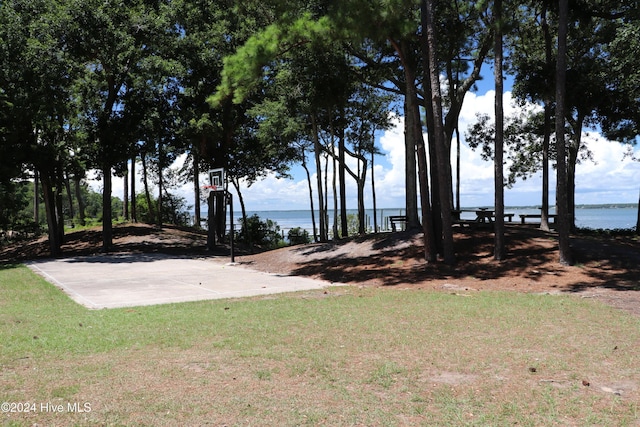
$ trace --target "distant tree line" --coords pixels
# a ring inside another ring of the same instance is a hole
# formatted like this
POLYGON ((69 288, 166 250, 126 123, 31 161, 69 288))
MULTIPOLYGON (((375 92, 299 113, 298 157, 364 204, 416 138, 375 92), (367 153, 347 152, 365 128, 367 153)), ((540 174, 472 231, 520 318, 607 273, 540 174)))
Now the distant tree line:
MULTIPOLYGON (((42 229, 46 227, 46 207, 43 200, 41 189, 30 181, 21 181, 14 183, 12 192, 3 194, 5 202, 0 211, 0 231, 11 231, 13 236, 27 237, 39 234, 42 229)), ((91 227, 102 223, 103 208, 102 203, 102 194, 95 191, 85 181, 81 181, 79 187, 75 188, 65 182, 65 187, 59 196, 61 210, 64 220, 63 228, 70 229, 81 227, 91 227)), ((148 223, 155 223, 157 212, 162 212, 162 223, 185 226, 192 226, 192 220, 186 200, 176 195, 168 194, 163 198, 164 205, 162 209, 158 209, 159 203, 157 198, 151 195, 149 201, 144 193, 138 193, 135 197, 135 204, 137 208, 137 217, 140 221, 148 223)), ((124 203, 120 198, 112 196, 112 218, 116 221, 123 221, 129 219, 125 215, 124 203)))
POLYGON ((466 94, 474 89, 484 63, 493 65, 496 94, 494 123, 483 117, 469 133, 473 143, 495 161, 495 258, 504 258, 503 188, 514 178, 543 170, 543 226, 547 226, 549 164, 555 165, 560 263, 572 263, 568 237, 573 225, 575 165, 586 153, 581 140, 582 128, 596 125, 609 137, 628 143, 636 142, 639 133, 640 68, 638 50, 640 9, 635 1, 586 0, 549 2, 394 0, 301 1, 145 0, 8 0, 0 3, 0 195, 3 207, 16 206, 24 180, 35 180, 40 187, 52 255, 59 253, 64 237, 65 213, 61 195, 82 182, 88 170, 99 170, 102 177, 102 244, 107 251, 112 244, 113 201, 111 175, 127 177, 123 214, 136 221, 141 209, 137 194, 144 194, 150 222, 165 223, 164 209, 153 210, 153 197, 160 208, 175 201, 168 190, 178 182, 193 181, 196 224, 200 224, 201 170, 223 166, 238 194, 246 222, 246 211, 240 189, 271 173, 286 177, 292 164, 301 164, 307 172, 310 212, 320 211, 313 219, 315 240, 348 235, 346 182, 356 182, 359 232, 364 233, 364 188, 368 172, 373 176, 376 132, 389 128, 393 107, 400 106, 405 128, 407 226, 424 232, 426 261, 455 263, 452 210, 459 208, 459 167, 454 181, 453 168, 460 138, 458 120, 466 94), (504 71, 515 76, 514 94, 520 101, 539 104, 543 113, 504 119, 502 101, 504 71), (167 168, 182 154, 188 159, 180 173, 167 168), (503 154, 512 152, 511 169, 505 179, 503 154), (143 191, 137 188, 136 164, 143 166, 143 191), (152 196, 148 184, 152 179, 156 193, 152 196), (336 220, 329 225, 329 209, 336 220))

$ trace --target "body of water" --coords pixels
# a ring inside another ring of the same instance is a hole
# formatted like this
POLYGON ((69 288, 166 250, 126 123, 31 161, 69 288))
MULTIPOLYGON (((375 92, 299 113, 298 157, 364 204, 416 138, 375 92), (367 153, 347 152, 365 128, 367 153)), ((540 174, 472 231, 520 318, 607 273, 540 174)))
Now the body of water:
MULTIPOLYGON (((637 206, 631 205, 601 205, 597 206, 576 206, 576 226, 581 228, 604 229, 628 229, 636 227, 637 213, 637 206)), ((279 211, 248 211, 247 216, 257 214, 262 220, 269 219, 276 222, 285 233, 290 229, 298 227, 305 229, 312 233, 313 227, 310 210, 283 210, 279 211)), ((406 210, 399 208, 389 208, 387 209, 377 209, 377 222, 380 230, 390 230, 388 216, 404 215, 406 210)), ((536 207, 506 207, 504 213, 514 213, 513 222, 520 223, 520 214, 540 214, 540 209, 536 207)), ((461 219, 467 219, 472 220, 476 218, 475 207, 465 208, 461 215, 461 219)), ((369 229, 373 231, 373 210, 369 208, 366 212, 366 224, 369 229)), ((236 224, 240 223, 241 214, 235 211, 236 224)), ((329 212, 329 225, 333 224, 333 213, 329 212)), ((531 224, 540 220, 531 218, 526 221, 531 224)), ((357 210, 348 210, 348 214, 357 214, 357 210)), ((316 226, 318 223, 318 215, 316 211, 316 226)), ((549 212, 554 214, 554 209, 549 212)))

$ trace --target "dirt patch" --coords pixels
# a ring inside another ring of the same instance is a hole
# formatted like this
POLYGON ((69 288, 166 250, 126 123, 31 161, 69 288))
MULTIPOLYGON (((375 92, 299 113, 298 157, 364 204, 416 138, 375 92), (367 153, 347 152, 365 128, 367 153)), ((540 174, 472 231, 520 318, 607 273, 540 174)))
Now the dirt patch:
MULTIPOLYGON (((206 250, 207 237, 205 232, 182 227, 168 226, 158 227, 145 224, 122 224, 113 227, 113 246, 109 252, 157 252, 166 253, 205 254, 214 255, 218 254, 206 250)), ((89 255, 103 252, 102 245, 102 231, 100 227, 67 232, 62 247, 62 257, 89 255)), ((0 263, 17 262, 33 259, 50 257, 50 251, 47 237, 45 236, 32 240, 23 241, 4 247, 0 247, 0 263)), ((220 248, 220 254, 225 253, 225 248, 220 248)))
MULTIPOLYGON (((273 273, 309 276, 339 283, 356 284, 363 286, 390 286, 437 290, 461 294, 483 290, 507 290, 530 293, 572 293, 584 298, 595 298, 613 306, 640 315, 640 243, 633 237, 573 236, 571 244, 576 263, 572 266, 559 265, 556 235, 527 226, 514 225, 507 227, 506 244, 508 252, 506 260, 499 262, 493 260, 493 232, 489 229, 467 228, 457 230, 455 236, 457 264, 453 267, 438 263, 428 264, 424 262, 422 235, 404 232, 370 235, 333 242, 295 246, 254 254, 237 248, 236 262, 250 268, 273 273)), ((125 224, 114 227, 113 252, 155 252, 189 254, 200 256, 228 256, 228 248, 220 245, 216 251, 206 251, 206 233, 178 227, 157 227, 141 224, 125 224)), ((101 252, 101 229, 91 229, 68 233, 62 248, 64 256, 86 255, 101 252)), ((16 262, 48 256, 48 245, 46 237, 5 247, 0 250, 0 263, 16 262)))
POLYGON ((459 230, 455 236, 457 263, 454 268, 438 263, 428 264, 423 261, 423 234, 391 233, 360 237, 334 243, 325 243, 283 248, 275 251, 239 257, 240 262, 252 268, 275 273, 311 276, 339 283, 348 283, 369 286, 397 286, 424 289, 437 289, 455 293, 484 290, 506 290, 529 293, 573 293, 585 298, 596 298, 614 306, 640 315, 640 245, 636 239, 630 237, 622 238, 578 236, 571 238, 575 263, 572 267, 560 265, 555 235, 534 228, 514 226, 508 228, 506 237, 508 253, 507 260, 498 262, 493 259, 493 234, 491 230, 467 229, 459 230))

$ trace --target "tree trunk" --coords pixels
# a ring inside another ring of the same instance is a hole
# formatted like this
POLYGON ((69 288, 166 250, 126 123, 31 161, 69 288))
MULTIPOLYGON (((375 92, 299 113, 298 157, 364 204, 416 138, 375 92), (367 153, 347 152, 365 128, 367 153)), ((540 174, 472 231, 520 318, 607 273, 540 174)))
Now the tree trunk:
MULTIPOLYGON (((241 206, 242 224, 248 225, 247 219, 246 209, 244 201, 242 194, 240 190, 240 185, 239 180, 232 177, 231 180, 237 193, 239 202, 241 206)), ((252 233, 247 229, 247 233, 248 244, 251 252, 253 250, 252 237, 252 233)))
MULTIPOLYGON (((344 170, 356 181, 357 189, 357 208, 358 230, 359 235, 365 234, 365 218, 364 195, 364 190, 366 182, 367 160, 360 152, 353 152, 345 148, 345 154, 349 154, 352 158, 356 159, 357 165, 357 170, 353 171, 345 162, 344 170), (363 165, 361 169, 361 164, 363 165)), ((329 152, 333 160, 335 165, 336 157, 335 153, 329 152)))
POLYGON ((51 256, 57 256, 61 254, 61 247, 62 243, 58 231, 58 224, 59 220, 57 213, 55 197, 51 177, 46 173, 40 173, 41 184, 48 228, 49 247, 51 256))
POLYGON ((128 180, 129 182, 128 175, 128 161, 125 166, 123 181, 123 213, 124 219, 128 221, 130 219, 129 214, 129 201, 128 180))
POLYGON ((570 229, 568 203, 567 168, 565 142, 564 129, 566 106, 566 83, 567 49, 568 9, 568 0, 559 0, 558 45, 556 68, 556 133, 557 165, 557 189, 556 193, 557 205, 557 228, 559 244, 559 262, 564 265, 572 265, 573 261, 570 246, 570 229))
POLYGON ((495 10, 494 12, 496 28, 495 39, 495 47, 494 51, 495 57, 494 71, 495 83, 495 145, 494 168, 494 182, 495 188, 494 201, 495 212, 494 257, 495 260, 500 261, 504 259, 506 254, 505 245, 504 200, 504 174, 503 165, 504 143, 504 119, 503 96, 503 56, 502 23, 502 0, 495 0, 494 6, 495 10))
MULTIPOLYGON (((199 163, 200 161, 199 150, 195 143, 192 146, 193 174, 194 194, 195 198, 194 205, 194 221, 196 229, 201 227, 201 222, 200 183, 199 185, 200 167, 199 163)), ((205 139, 204 134, 202 137, 203 141, 205 139)), ((204 144, 204 141, 201 142, 204 144)))
POLYGON ((415 92, 415 80, 406 83, 405 110, 405 193, 407 224, 406 222, 407 229, 417 229, 421 226, 418 219, 417 184, 416 151, 416 145, 417 136, 416 131, 419 126, 420 121, 419 112, 419 107, 417 103, 417 96, 415 92))
POLYGON ((552 112, 551 111, 551 106, 549 103, 545 103, 544 112, 544 130, 542 154, 542 198, 541 221, 540 228, 545 231, 550 231, 549 220, 549 154, 550 144, 552 112))
POLYGON ((475 57, 472 62, 473 67, 468 77, 463 82, 458 81, 458 74, 454 75, 450 67, 447 74, 450 84, 448 98, 449 103, 447 113, 442 122, 444 136, 445 152, 447 158, 445 163, 447 170, 450 196, 449 200, 453 201, 453 196, 451 154, 451 149, 453 134, 457 128, 465 96, 479 78, 482 65, 493 45, 491 37, 486 37, 475 52, 475 57))
MULTIPOLYGON (((335 241, 340 238, 338 223, 338 219, 340 215, 338 213, 338 202, 337 179, 337 174, 338 174, 336 157, 334 152, 335 148, 333 142, 333 134, 331 137, 332 144, 331 148, 332 152, 332 165, 333 169, 332 178, 333 208, 333 240, 335 241)), ((346 218, 346 209, 344 215, 346 218)), ((346 237, 348 236, 341 236, 346 237)))
POLYGON ((158 185, 158 190, 157 209, 156 224, 158 227, 162 227, 163 221, 164 208, 163 203, 164 203, 163 192, 163 186, 162 173, 160 170, 158 185))
POLYGON ((135 169, 136 161, 136 156, 134 155, 131 160, 131 168, 130 175, 131 189, 130 194, 131 192, 131 221, 135 223, 137 220, 137 215, 136 204, 137 204, 135 187, 136 179, 136 173, 135 169))
POLYGON ((165 187, 163 190, 164 195, 164 199, 169 206, 167 207, 169 208, 167 213, 169 223, 175 225, 179 225, 178 222, 175 199, 170 197, 170 195, 165 187))
POLYGON ((86 224, 85 217, 86 217, 85 208, 85 203, 82 195, 81 188, 81 180, 79 175, 75 173, 74 178, 74 185, 75 193, 78 205, 78 217, 80 225, 83 226, 86 224))
POLYGON ((375 177, 374 173, 375 167, 374 168, 375 146, 375 132, 372 133, 372 138, 374 142, 372 145, 371 156, 371 183, 372 195, 373 217, 373 232, 378 234, 377 213, 376 191, 375 189, 375 177))
MULTIPOLYGON (((433 215, 429 201, 430 194, 427 176, 428 170, 426 162, 426 151, 424 145, 424 139, 422 133, 422 126, 420 116, 420 112, 415 85, 412 87, 407 86, 406 107, 405 121, 407 134, 414 142, 413 147, 424 150, 424 159, 419 159, 419 161, 424 160, 425 164, 419 167, 419 174, 422 214, 422 230, 425 231, 425 218, 426 220, 426 226, 433 229, 433 215), (426 174, 421 177, 420 173, 426 174), (421 199, 426 198, 426 200, 421 199)), ((432 230, 428 230, 424 237, 430 241, 425 240, 425 251, 429 250, 429 254, 425 253, 425 261, 433 260, 433 256, 437 256, 437 249, 433 249, 434 242, 432 230)), ((408 228, 412 229, 416 229, 420 228, 420 223, 417 218, 417 206, 413 226, 409 225, 411 222, 409 215, 408 218, 408 228)), ((415 171, 416 156, 416 152, 414 148, 413 155, 413 167, 415 171)), ((415 175, 412 183, 415 188, 415 175)), ((409 154, 405 159, 409 162, 409 154)), ((413 78, 412 82, 416 81, 413 78)))
POLYGON ((39 172, 36 170, 34 174, 34 197, 33 201, 34 205, 34 212, 33 210, 34 218, 34 223, 36 227, 39 227, 40 222, 39 219, 39 191, 40 193, 39 182, 40 178, 39 176, 39 172))
POLYGON ((405 164, 405 207, 407 220, 406 225, 407 229, 418 229, 420 225, 418 218, 417 185, 416 152, 417 139, 415 123, 420 123, 419 110, 416 88, 416 65, 413 59, 413 53, 410 46, 406 40, 397 41, 391 38, 390 41, 401 61, 404 74, 405 85, 404 108, 405 113, 404 118, 405 164))
POLYGON ((221 243, 224 239, 226 234, 226 197, 223 191, 214 193, 215 205, 215 228, 218 239, 221 243))
MULTIPOLYGON (((429 171, 431 198, 431 205, 433 228, 433 234, 435 238, 436 253, 442 255, 444 252, 442 212, 442 208, 440 194, 440 176, 435 145, 435 136, 433 115, 428 112, 426 121, 427 121, 428 148, 429 158, 429 171)), ((429 101, 429 106, 428 110, 433 111, 429 101)))
POLYGON ((158 140, 158 200, 157 198, 158 203, 157 216, 156 218, 158 227, 162 227, 163 219, 163 213, 164 209, 163 204, 163 194, 164 182, 163 178, 164 156, 164 150, 162 142, 158 140))
POLYGON ((405 204, 407 220, 406 229, 415 230, 420 228, 420 223, 418 217, 418 199, 416 156, 416 149, 418 138, 418 131, 421 127, 420 122, 419 108, 416 87, 416 64, 415 64, 407 42, 401 42, 400 47, 401 58, 403 66, 405 81, 405 192, 405 204))
POLYGON ((214 193, 210 191, 207 200, 208 205, 207 224, 207 249, 212 250, 215 248, 216 244, 215 215, 215 206, 214 193))
POLYGON ((105 164, 102 169, 103 177, 103 247, 103 251, 110 251, 113 243, 112 218, 112 204, 111 200, 112 188, 112 168, 110 164, 105 164))
POLYGON ((148 223, 153 223, 155 218, 155 210, 152 204, 149 188, 148 181, 148 171, 146 159, 146 155, 143 151, 141 154, 141 160, 143 171, 143 183, 146 201, 147 201, 147 205, 149 218, 148 219, 148 223))
POLYGON ((430 76, 432 113, 434 124, 434 142, 437 160, 441 209, 443 244, 443 256, 445 264, 452 265, 456 262, 452 227, 450 167, 447 163, 449 159, 444 133, 442 110, 442 100, 440 86, 438 64, 436 53, 437 42, 433 12, 434 7, 433 0, 422 0, 421 9, 423 21, 427 39, 427 54, 428 72, 430 76))
MULTIPOLYGON (((572 140, 571 139, 568 150, 567 173, 567 196, 568 218, 568 225, 570 233, 575 232, 575 193, 576 169, 578 150, 573 144, 579 144, 580 142, 572 140)), ((579 136, 574 135, 573 138, 579 138, 579 136)))
POLYGON ((415 116, 413 113, 413 107, 406 96, 405 101, 405 191, 405 205, 407 221, 406 225, 408 229, 414 229, 419 226, 417 211, 417 173, 415 155, 416 145, 414 131, 415 116))
MULTIPOLYGON (((544 130, 542 154, 542 198, 541 221, 540 228, 545 231, 550 231, 549 220, 549 159, 550 141, 552 130, 552 115, 551 104, 552 100, 545 98, 544 113, 544 130)), ((544 5, 541 14, 541 25, 545 42, 545 61, 550 70, 553 64, 552 47, 552 39, 546 17, 547 9, 544 5)))
POLYGON ((55 182, 54 186, 55 190, 55 213, 57 220, 57 229, 58 239, 61 246, 64 242, 64 224, 63 201, 62 188, 64 179, 62 170, 58 170, 55 176, 55 182))
POLYGON ((340 219, 341 237, 344 238, 348 237, 349 232, 348 227, 348 223, 346 203, 346 191, 345 160, 345 141, 344 128, 341 126, 338 144, 338 169, 339 181, 340 203, 340 219))
POLYGON ((329 211, 328 198, 329 192, 328 181, 328 177, 329 157, 325 155, 324 159, 325 163, 324 164, 324 212, 326 216, 325 220, 326 228, 326 234, 327 232, 326 240, 328 240, 329 228, 329 217, 328 213, 329 211))
POLYGON ((314 147, 314 154, 316 166, 316 174, 318 191, 319 207, 319 238, 320 242, 327 242, 326 212, 324 202, 324 197, 322 176, 321 153, 321 148, 319 139, 317 123, 316 124, 315 115, 312 115, 311 119, 312 121, 312 128, 314 147))
POLYGON ((455 209, 459 211, 461 208, 460 197, 461 169, 461 142, 459 128, 457 125, 455 129, 456 135, 456 198, 455 209))
POLYGON ((311 212, 311 216, 313 231, 314 242, 318 243, 318 236, 316 224, 314 205, 313 198, 313 191, 311 177, 306 161, 306 156, 302 148, 302 166, 305 171, 307 179, 309 194, 310 206, 311 212))
POLYGON ((575 232, 575 194, 576 168, 581 142, 582 130, 585 117, 582 113, 578 112, 577 119, 572 124, 573 135, 570 139, 568 150, 567 175, 567 199, 569 218, 569 226, 570 232, 575 232))
POLYGON ((426 154, 426 150, 424 138, 420 127, 420 131, 418 137, 417 151, 418 169, 418 173, 420 189, 420 195, 422 214, 422 224, 424 251, 424 260, 429 263, 437 261, 437 244, 434 232, 434 216, 431 208, 430 199, 430 192, 428 176, 428 166, 426 154))
POLYGON ((636 232, 637 235, 640 235, 640 193, 639 196, 637 213, 636 232))
POLYGON ((67 199, 69 204, 69 216, 72 222, 71 221, 71 226, 74 227, 75 213, 73 199, 69 177, 67 172, 64 172, 64 183, 67 195, 67 199))
MULTIPOLYGON (((429 102, 425 102, 426 118, 425 116, 428 139, 428 146, 425 145, 425 152, 428 148, 428 155, 429 162, 424 169, 426 172, 428 165, 429 180, 430 202, 431 216, 430 220, 433 229, 429 232, 433 236, 433 240, 429 244, 434 245, 435 249, 434 255, 443 254, 444 250, 442 227, 442 210, 440 200, 440 190, 438 166, 435 144, 435 127, 431 90, 431 74, 426 71, 423 75, 423 89, 425 98, 429 102)), ((428 70, 429 66, 428 56, 429 48, 429 43, 427 39, 426 32, 423 32, 420 41, 422 52, 422 61, 423 69, 428 70)), ((423 28, 426 28, 426 22, 425 3, 421 0, 421 20, 423 28)), ((428 193, 422 193, 423 197, 428 197, 428 193)))
POLYGON ((363 156, 358 156, 358 169, 357 174, 359 178, 357 180, 357 186, 358 192, 357 196, 358 200, 358 233, 363 236, 366 232, 365 216, 366 218, 365 212, 364 193, 366 181, 367 166, 367 159, 363 156), (361 172, 360 170, 360 164, 361 160, 363 164, 361 172))

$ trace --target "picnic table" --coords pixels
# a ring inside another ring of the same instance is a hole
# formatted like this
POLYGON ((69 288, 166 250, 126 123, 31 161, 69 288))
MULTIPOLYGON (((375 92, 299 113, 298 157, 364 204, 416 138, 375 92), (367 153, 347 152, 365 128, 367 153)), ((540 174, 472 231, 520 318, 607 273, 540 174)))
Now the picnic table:
MULTIPOLYGON (((495 211, 487 208, 479 208, 470 210, 466 209, 456 210, 452 210, 452 214, 457 222, 464 222, 461 219, 461 212, 471 212, 475 213, 476 217, 473 222, 486 224, 487 223, 492 223, 495 217, 495 211)), ((504 213, 504 218, 507 218, 509 222, 513 222, 512 221, 514 214, 512 213, 504 213)))
POLYGON ((476 222, 479 223, 492 223, 495 212, 492 210, 487 209, 489 208, 480 208, 476 210, 475 209, 476 218, 476 222))

